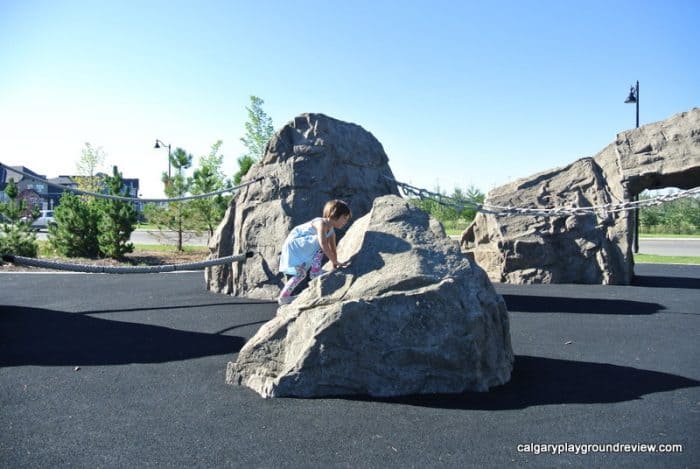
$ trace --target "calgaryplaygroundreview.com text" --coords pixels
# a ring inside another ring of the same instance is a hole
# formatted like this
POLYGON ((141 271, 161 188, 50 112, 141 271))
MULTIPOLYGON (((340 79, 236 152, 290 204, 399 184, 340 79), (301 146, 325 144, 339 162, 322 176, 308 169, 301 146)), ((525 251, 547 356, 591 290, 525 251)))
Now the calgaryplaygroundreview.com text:
POLYGON ((677 444, 626 443, 588 444, 566 443, 530 443, 518 444, 516 448, 519 453, 531 453, 536 455, 545 454, 559 455, 562 454, 572 454, 583 455, 591 453, 683 453, 683 445, 677 444))

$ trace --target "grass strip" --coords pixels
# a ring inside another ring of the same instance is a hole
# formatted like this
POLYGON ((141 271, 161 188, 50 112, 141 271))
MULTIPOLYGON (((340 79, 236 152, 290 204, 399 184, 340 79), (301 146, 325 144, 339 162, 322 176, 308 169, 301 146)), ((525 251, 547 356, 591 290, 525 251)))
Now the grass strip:
POLYGON ((679 238, 696 239, 700 239, 700 235, 696 234, 680 234, 658 233, 640 233, 639 237, 643 239, 666 238, 679 238))
POLYGON ((648 254, 643 254, 634 254, 634 259, 635 263, 671 264, 679 264, 700 265, 700 257, 694 256, 667 256, 648 254))

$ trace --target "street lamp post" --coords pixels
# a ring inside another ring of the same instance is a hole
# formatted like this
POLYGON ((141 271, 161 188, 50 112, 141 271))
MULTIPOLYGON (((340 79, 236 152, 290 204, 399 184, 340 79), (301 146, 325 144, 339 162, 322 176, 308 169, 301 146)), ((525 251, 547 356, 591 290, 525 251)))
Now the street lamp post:
MULTIPOLYGON (((636 128, 639 128, 639 82, 637 79, 636 85, 630 87, 630 92, 624 103, 636 103, 636 128)), ((637 207, 634 212, 635 216, 634 250, 634 254, 639 252, 639 208, 637 207)), ((635 197, 635 201, 639 200, 638 193, 635 197)))
POLYGON ((171 176, 171 146, 170 144, 166 144, 158 139, 157 138, 154 147, 156 149, 167 147, 168 149, 168 177, 170 180, 171 176))
POLYGON ((631 86, 629 95, 624 102, 627 103, 636 103, 636 128, 640 127, 639 126, 639 81, 636 81, 636 86, 631 86))

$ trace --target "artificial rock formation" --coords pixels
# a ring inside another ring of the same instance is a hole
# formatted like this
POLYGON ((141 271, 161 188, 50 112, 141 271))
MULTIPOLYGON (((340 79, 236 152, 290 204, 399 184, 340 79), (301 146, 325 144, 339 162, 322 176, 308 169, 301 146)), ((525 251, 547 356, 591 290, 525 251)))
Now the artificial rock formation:
POLYGON ((268 144, 263 160, 252 167, 243 182, 263 178, 258 182, 243 188, 235 195, 230 207, 209 244, 211 256, 215 258, 252 251, 255 256, 244 263, 214 267, 206 270, 206 280, 209 289, 216 292, 265 299, 275 298, 283 285, 283 277, 278 271, 280 252, 284 240, 293 227, 321 215, 326 200, 338 198, 348 202, 356 218, 368 213, 374 199, 379 196, 398 193, 383 147, 373 135, 357 125, 337 120, 321 114, 302 114, 286 125, 274 135, 268 144))
MULTIPOLYGON (((615 212, 563 217, 478 215, 462 235, 461 244, 487 272, 493 280, 514 283, 630 284, 634 273, 632 252, 634 212, 615 212)), ((548 208, 565 205, 583 207, 630 201, 643 190, 670 187, 689 189, 700 185, 700 109, 696 108, 662 121, 618 134, 617 139, 592 158, 583 158, 568 166, 540 173, 497 188, 489 193, 485 202, 490 205, 541 208, 548 208)))
POLYGON ((377 198, 370 213, 354 223, 338 246, 339 260, 351 260, 350 266, 312 281, 293 303, 279 308, 277 315, 262 327, 240 352, 236 361, 228 364, 226 383, 248 386, 265 397, 347 395, 391 396, 426 393, 457 393, 469 390, 483 391, 509 381, 513 363, 507 311, 502 297, 496 293, 484 271, 462 254, 457 243, 446 236, 440 223, 396 195, 377 198))

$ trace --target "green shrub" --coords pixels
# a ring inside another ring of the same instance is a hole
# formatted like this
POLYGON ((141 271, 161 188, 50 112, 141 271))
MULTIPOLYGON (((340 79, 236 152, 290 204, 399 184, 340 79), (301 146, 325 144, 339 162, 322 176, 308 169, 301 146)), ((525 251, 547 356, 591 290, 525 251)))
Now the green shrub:
MULTIPOLYGON (((61 198, 60 204, 55 210, 56 226, 49 226, 49 240, 52 247, 60 254, 69 257, 111 257, 117 259, 122 258, 125 254, 133 251, 133 246, 129 241, 131 234, 135 228, 137 221, 136 211, 130 203, 124 201, 89 198, 66 192, 61 198)), ((113 167, 113 176, 105 178, 105 183, 111 195, 122 195, 122 178, 117 168, 113 167)))
POLYGON ((98 225, 101 213, 98 201, 94 199, 85 199, 66 191, 60 199, 60 203, 54 210, 55 225, 49 226, 49 241, 52 247, 60 254, 69 257, 85 257, 94 258, 99 256, 100 252, 97 238, 98 232, 98 225))
POLYGON ((4 191, 10 201, 4 203, 0 203, 0 255, 17 255, 27 257, 37 257, 37 246, 35 230, 30 225, 38 216, 38 207, 34 207, 30 212, 27 207, 25 202, 17 199, 18 193, 18 189, 13 178, 10 179, 4 191), (26 212, 31 214, 23 220, 22 217, 26 212))

